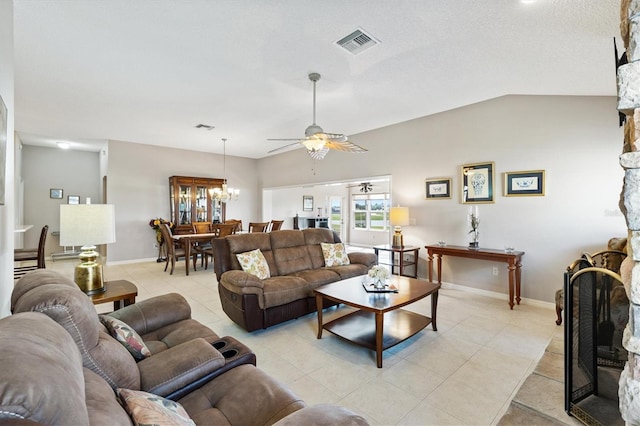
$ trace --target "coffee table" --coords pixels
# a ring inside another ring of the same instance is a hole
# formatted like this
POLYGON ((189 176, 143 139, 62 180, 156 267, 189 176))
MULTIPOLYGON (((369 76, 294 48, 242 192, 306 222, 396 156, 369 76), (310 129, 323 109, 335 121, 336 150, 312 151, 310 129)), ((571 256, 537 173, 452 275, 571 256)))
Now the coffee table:
POLYGON ((375 351, 378 368, 382 368, 382 355, 383 351, 407 339, 431 324, 434 331, 437 331, 436 318, 438 292, 441 284, 400 276, 393 276, 392 281, 399 289, 398 293, 367 293, 362 285, 366 276, 359 276, 319 287, 314 290, 318 317, 318 333, 317 338, 321 339, 324 329, 342 338, 375 351), (327 299, 359 309, 324 324, 323 324, 323 299, 327 299), (415 302, 431 294, 431 318, 420 314, 401 309, 400 308, 415 302))

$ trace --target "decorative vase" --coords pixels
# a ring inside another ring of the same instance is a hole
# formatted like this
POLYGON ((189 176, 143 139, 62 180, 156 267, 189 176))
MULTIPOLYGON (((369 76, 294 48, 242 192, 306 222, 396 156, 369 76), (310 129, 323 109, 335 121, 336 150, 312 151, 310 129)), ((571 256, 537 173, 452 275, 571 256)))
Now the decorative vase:
POLYGON ((385 288, 385 284, 383 279, 377 278, 375 282, 374 283, 374 288, 377 289, 383 289, 385 288))
POLYGON ((471 232, 472 234, 472 240, 469 244, 470 249, 471 248, 475 248, 475 249, 479 248, 479 230, 476 229, 471 232))

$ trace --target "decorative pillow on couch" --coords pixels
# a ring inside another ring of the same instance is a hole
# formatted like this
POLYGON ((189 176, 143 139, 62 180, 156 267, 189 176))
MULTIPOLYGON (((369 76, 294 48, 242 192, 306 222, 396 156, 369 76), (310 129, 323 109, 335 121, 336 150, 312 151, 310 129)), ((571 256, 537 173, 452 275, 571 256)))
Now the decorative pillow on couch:
POLYGON ((152 355, 150 351, 142 339, 135 330, 122 321, 107 315, 100 315, 100 320, 112 336, 128 350, 136 360, 142 360, 152 355))
POLYGON ((321 243, 322 250, 326 267, 338 266, 345 265, 349 265, 350 261, 343 243, 337 243, 333 244, 327 243, 321 243))
POLYGON ((145 392, 119 388, 116 392, 122 405, 130 415, 136 425, 164 425, 187 426, 195 426, 195 424, 186 411, 179 403, 156 395, 145 392))
POLYGON ((236 256, 244 272, 257 276, 260 279, 265 279, 270 277, 270 272, 268 264, 260 249, 256 249, 248 252, 236 254, 236 256))

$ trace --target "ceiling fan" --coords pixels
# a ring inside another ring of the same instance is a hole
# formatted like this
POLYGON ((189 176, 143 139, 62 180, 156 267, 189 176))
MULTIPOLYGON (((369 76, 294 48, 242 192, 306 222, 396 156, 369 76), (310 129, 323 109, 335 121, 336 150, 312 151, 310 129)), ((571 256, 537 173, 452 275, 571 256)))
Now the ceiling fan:
POLYGON ((321 127, 316 124, 316 83, 322 77, 317 73, 310 73, 308 76, 313 83, 313 123, 305 129, 305 138, 285 139, 266 139, 269 141, 297 141, 272 150, 267 153, 277 152, 297 144, 300 144, 306 148, 309 155, 314 159, 321 160, 325 157, 329 150, 334 150, 348 152, 366 152, 367 150, 349 141, 346 135, 334 133, 325 133, 321 127))
POLYGON ((372 191, 373 190, 373 186, 371 182, 364 182, 357 184, 353 185, 349 185, 346 187, 351 188, 360 188, 360 192, 367 193, 372 191))

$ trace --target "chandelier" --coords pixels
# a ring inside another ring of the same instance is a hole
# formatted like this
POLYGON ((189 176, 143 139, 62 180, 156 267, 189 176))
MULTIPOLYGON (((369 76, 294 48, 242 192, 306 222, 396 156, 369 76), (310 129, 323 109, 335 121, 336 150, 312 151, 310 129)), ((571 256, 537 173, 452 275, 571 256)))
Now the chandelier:
POLYGON ((209 191, 211 198, 216 201, 225 202, 233 200, 237 200, 239 196, 239 189, 234 189, 227 186, 226 173, 226 140, 228 139, 223 138, 223 176, 225 176, 222 186, 222 188, 210 188, 209 191))

